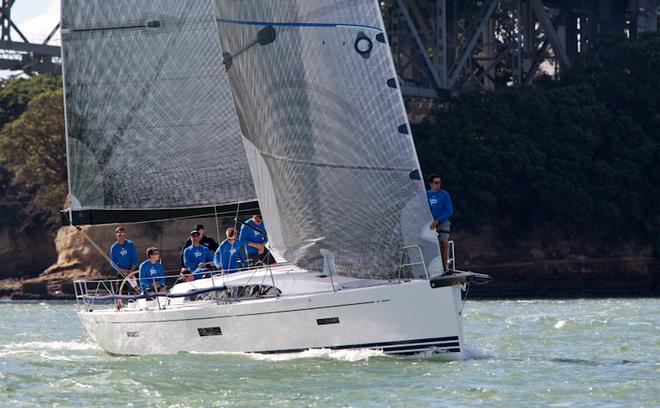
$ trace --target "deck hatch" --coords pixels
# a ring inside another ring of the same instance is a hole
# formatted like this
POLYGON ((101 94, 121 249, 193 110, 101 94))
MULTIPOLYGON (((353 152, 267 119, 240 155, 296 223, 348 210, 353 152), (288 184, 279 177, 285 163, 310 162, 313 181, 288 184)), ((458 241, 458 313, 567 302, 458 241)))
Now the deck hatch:
POLYGON ((332 317, 330 318, 325 318, 317 319, 317 324, 320 325, 337 324, 341 323, 340 322, 338 317, 332 317))
POLYGON ((222 332, 220 327, 208 327, 206 328, 198 328, 198 332, 201 337, 207 336, 211 336, 222 335, 222 332))

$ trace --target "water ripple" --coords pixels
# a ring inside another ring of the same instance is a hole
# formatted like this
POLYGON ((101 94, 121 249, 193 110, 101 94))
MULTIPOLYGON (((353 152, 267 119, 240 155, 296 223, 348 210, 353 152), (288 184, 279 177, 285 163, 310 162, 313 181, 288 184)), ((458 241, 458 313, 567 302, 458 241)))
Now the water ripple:
POLYGON ((660 325, 660 301, 656 299, 605 299, 598 300, 548 301, 544 300, 467 302, 465 309, 465 361, 444 362, 441 355, 425 354, 407 357, 392 357, 375 350, 316 350, 280 355, 263 355, 236 353, 199 354, 191 353, 157 356, 116 356, 103 352, 85 333, 76 315, 74 304, 59 302, 0 302, 0 406, 22 407, 43 406, 155 406, 181 407, 204 406, 312 406, 394 407, 477 406, 500 407, 522 406, 593 407, 616 406, 655 406, 660 397, 656 379, 660 371, 658 332, 660 325))

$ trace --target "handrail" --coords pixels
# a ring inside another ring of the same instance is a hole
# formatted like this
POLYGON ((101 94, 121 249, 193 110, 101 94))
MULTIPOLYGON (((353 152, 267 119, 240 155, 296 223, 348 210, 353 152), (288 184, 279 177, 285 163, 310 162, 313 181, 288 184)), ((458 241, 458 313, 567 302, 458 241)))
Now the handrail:
POLYGON ((211 286, 213 287, 197 289, 187 292, 173 294, 169 292, 155 292, 143 293, 139 295, 113 295, 95 296, 83 295, 82 298, 86 300, 129 300, 148 299, 158 297, 176 298, 187 297, 210 292, 222 290, 225 290, 229 287, 223 286, 211 286))
MULTIPOLYGON (((122 289, 128 278, 104 280, 100 279, 96 280, 75 280, 74 284, 77 306, 79 311, 83 308, 88 311, 91 311, 96 302, 113 301, 118 311, 123 307, 123 301, 154 300, 158 301, 158 309, 162 309, 169 304, 169 299, 190 297, 206 293, 228 290, 235 288, 258 286, 270 289, 266 290, 260 289, 257 297, 268 297, 265 292, 269 292, 273 287, 276 291, 278 289, 274 286, 259 284, 241 284, 234 286, 220 283, 216 287, 216 282, 218 271, 208 271, 211 275, 211 286, 192 290, 180 293, 162 292, 152 292, 133 294, 123 294, 122 289), (166 305, 160 305, 164 297, 166 305)), ((243 298, 243 296, 236 297, 235 292, 234 295, 229 294, 229 298, 238 300, 243 298)), ((169 279, 181 276, 180 274, 174 275, 164 276, 169 279)), ((220 299, 216 299, 217 303, 220 303, 220 299)))
POLYGON ((448 243, 449 250, 448 251, 447 270, 456 270, 455 257, 455 251, 454 240, 449 240, 448 243))
POLYGON ((400 264, 398 274, 398 281, 401 282, 401 274, 404 267, 409 266, 422 265, 427 280, 429 280, 429 276, 428 271, 426 266, 421 248, 417 245, 408 245, 401 248, 402 252, 401 253, 400 264), (413 249, 413 248, 418 250, 421 261, 404 264, 404 255, 407 249, 413 249))

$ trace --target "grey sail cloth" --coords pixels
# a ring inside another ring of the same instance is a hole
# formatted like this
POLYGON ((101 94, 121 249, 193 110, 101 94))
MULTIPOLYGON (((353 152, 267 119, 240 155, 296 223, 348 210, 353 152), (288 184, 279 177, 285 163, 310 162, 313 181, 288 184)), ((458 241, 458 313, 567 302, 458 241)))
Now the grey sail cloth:
MULTIPOLYGON (((349 276, 394 277, 398 272, 404 246, 417 244, 422 250, 426 264, 438 255, 438 243, 420 240, 420 231, 432 221, 418 163, 377 1, 370 0, 272 0, 215 0, 220 41, 258 197, 271 243, 289 261, 304 268, 323 270, 323 253, 333 265, 330 269, 349 276)), ((411 250, 404 255, 405 263, 420 262, 419 250, 411 250)))
POLYGON ((69 187, 73 209, 133 209, 198 207, 255 200, 255 194, 222 59, 212 0, 62 0, 61 24, 66 110, 69 187))

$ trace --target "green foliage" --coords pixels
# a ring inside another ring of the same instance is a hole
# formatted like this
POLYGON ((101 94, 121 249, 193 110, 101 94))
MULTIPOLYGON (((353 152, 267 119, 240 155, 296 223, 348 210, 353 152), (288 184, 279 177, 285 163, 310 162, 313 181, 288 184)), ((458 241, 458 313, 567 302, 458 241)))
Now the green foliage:
POLYGON ((494 93, 467 93, 450 99, 437 110, 436 125, 425 123, 413 130, 424 173, 438 172, 443 175, 443 184, 455 201, 455 225, 474 229, 483 224, 492 224, 501 238, 509 240, 536 238, 546 240, 568 240, 579 237, 613 245, 623 241, 660 242, 660 85, 660 35, 649 35, 636 42, 620 42, 602 48, 598 66, 576 68, 556 82, 540 81, 533 87, 509 89, 494 93))
POLYGON ((0 128, 16 118, 25 111, 30 100, 35 96, 49 90, 60 89, 62 88, 61 78, 50 75, 41 75, 26 79, 17 79, 9 81, 0 81, 0 128))
POLYGON ((63 203, 66 195, 66 170, 63 111, 63 96, 60 79, 53 77, 36 77, 29 80, 18 80, 3 84, 0 94, 0 115, 14 120, 5 124, 0 131, 0 199, 0 223, 22 229, 38 231, 55 225, 55 215, 63 203))

